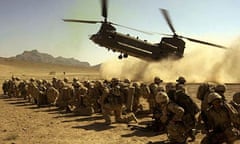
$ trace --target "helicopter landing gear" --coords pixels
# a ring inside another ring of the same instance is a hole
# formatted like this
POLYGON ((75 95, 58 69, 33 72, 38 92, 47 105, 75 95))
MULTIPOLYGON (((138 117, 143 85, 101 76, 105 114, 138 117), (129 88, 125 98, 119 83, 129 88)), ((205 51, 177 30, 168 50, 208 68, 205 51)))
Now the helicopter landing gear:
POLYGON ((121 53, 118 57, 120 59, 124 58, 123 57, 121 53))
POLYGON ((118 57, 120 59, 129 57, 128 56, 128 54, 126 53, 122 54, 122 52, 118 57))
POLYGON ((128 56, 128 54, 126 53, 122 55, 124 56, 122 57, 127 58, 128 56))

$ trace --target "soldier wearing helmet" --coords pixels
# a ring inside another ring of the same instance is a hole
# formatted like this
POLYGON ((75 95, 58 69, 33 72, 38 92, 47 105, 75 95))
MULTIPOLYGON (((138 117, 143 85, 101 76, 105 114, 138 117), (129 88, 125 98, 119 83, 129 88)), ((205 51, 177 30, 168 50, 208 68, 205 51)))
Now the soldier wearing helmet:
POLYGON ((162 80, 157 76, 155 77, 154 78, 154 82, 149 85, 150 92, 148 100, 150 111, 150 113, 153 113, 156 105, 155 97, 157 93, 157 92, 162 91, 164 91, 164 89, 162 85, 160 84, 164 81, 162 80))
POLYGON ((159 104, 160 109, 162 110, 162 114, 160 115, 160 119, 163 125, 166 125, 167 133, 168 133, 168 137, 171 143, 185 143, 187 138, 188 137, 184 134, 186 133, 185 129, 186 129, 182 121, 182 120, 184 113, 184 109, 175 103, 169 100, 167 93, 163 92, 158 92, 155 98, 156 98, 156 103, 159 104))
POLYGON ((124 104, 123 91, 121 91, 121 89, 119 81, 117 78, 112 78, 111 83, 109 86, 104 88, 103 93, 99 101, 100 101, 101 107, 102 107, 102 111, 105 121, 105 123, 109 125, 110 124, 112 123, 111 118, 111 113, 114 112, 115 120, 116 122, 123 123, 127 123, 133 120, 136 122, 137 122, 137 120, 134 114, 135 113, 129 113, 125 115, 123 115, 123 108, 124 104))
POLYGON ((222 99, 225 100, 226 100, 224 93, 226 92, 226 85, 222 84, 218 84, 214 87, 216 88, 214 89, 216 93, 217 93, 222 96, 222 99))
POLYGON ((69 82, 69 78, 68 77, 64 77, 63 81, 66 83, 68 83, 69 82))
POLYGON ((213 144, 226 143, 234 143, 238 136, 236 132, 236 128, 235 125, 239 125, 240 123, 240 119, 236 111, 231 105, 227 103, 222 100, 222 96, 215 92, 213 92, 209 94, 208 98, 208 102, 210 106, 206 113, 207 117, 208 127, 205 128, 207 132, 206 136, 202 141, 203 144, 207 144, 209 143, 213 144))
POLYGON ((59 90, 58 80, 57 77, 53 77, 52 80, 52 84, 55 89, 59 90))
POLYGON ((237 93, 234 93, 233 97, 230 103, 238 112, 239 114, 240 112, 240 92, 235 92, 237 93))
POLYGON ((4 95, 7 95, 8 94, 9 84, 8 86, 9 80, 4 80, 3 84, 2 85, 2 89, 4 93, 4 95))
POLYGON ((179 76, 177 80, 175 81, 179 84, 183 84, 183 86, 186 82, 186 80, 183 76, 179 76))
POLYGON ((184 90, 186 93, 186 89, 185 86, 186 80, 183 76, 179 76, 177 80, 175 81, 177 82, 176 84, 176 88, 177 92, 179 90, 184 90))

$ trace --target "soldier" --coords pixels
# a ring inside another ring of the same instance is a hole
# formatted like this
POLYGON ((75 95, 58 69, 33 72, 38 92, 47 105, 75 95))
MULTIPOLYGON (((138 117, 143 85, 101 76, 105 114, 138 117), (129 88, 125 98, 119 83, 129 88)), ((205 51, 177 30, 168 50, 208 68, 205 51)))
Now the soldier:
POLYGON ((155 78, 154 76, 154 82, 149 85, 150 91, 150 95, 148 99, 149 106, 150 112, 151 113, 153 113, 155 106, 156 102, 155 101, 155 97, 157 93, 157 92, 161 91, 165 91, 164 90, 161 84, 163 82, 160 78, 156 76, 155 78))
POLYGON ((218 84, 214 87, 216 88, 214 89, 216 93, 218 93, 221 97, 222 95, 222 99, 225 100, 226 100, 224 93, 226 92, 226 85, 222 84, 218 84))
POLYGON ((8 89, 8 96, 11 97, 16 97, 16 92, 17 88, 16 84, 16 80, 14 76, 12 76, 12 79, 8 81, 9 88, 8 89))
POLYGON ((183 86, 186 82, 186 79, 182 76, 179 76, 177 80, 176 79, 177 84, 182 84, 183 86))
POLYGON ((198 87, 197 94, 197 100, 198 98, 201 102, 201 108, 200 106, 201 111, 199 116, 198 118, 198 122, 197 124, 200 130, 201 128, 204 132, 204 128, 208 127, 208 123, 206 115, 206 111, 208 110, 209 106, 208 102, 208 98, 209 94, 215 91, 214 88, 215 90, 215 85, 216 84, 212 83, 206 82, 208 83, 203 83, 198 87))
POLYGON ((207 114, 208 126, 206 129, 206 133, 207 133, 206 137, 200 142, 203 144, 214 144, 227 143, 232 144, 236 139, 237 141, 238 134, 237 136, 237 131, 234 126, 235 125, 239 125, 240 123, 240 118, 238 114, 234 108, 230 105, 223 101, 222 96, 215 92, 212 93, 208 95, 208 102, 210 106, 206 114, 207 114))
POLYGON ((65 109, 67 113, 68 112, 72 112, 71 111, 69 107, 70 101, 71 103, 72 98, 74 95, 74 90, 72 86, 68 84, 63 81, 60 81, 59 84, 59 96, 57 100, 56 101, 56 105, 61 109, 65 109))
POLYGON ((51 106, 52 105, 56 105, 56 101, 59 96, 59 92, 55 87, 54 89, 53 85, 50 85, 52 84, 48 82, 46 88, 47 88, 46 91, 47 103, 51 106))
POLYGON ((24 80, 20 82, 18 86, 19 91, 20 93, 20 97, 24 98, 25 101, 27 98, 27 82, 24 80))
POLYGON ((182 120, 184 113, 184 109, 173 102, 169 100, 169 99, 166 93, 164 92, 158 92, 156 96, 156 101, 159 105, 162 111, 162 113, 160 117, 161 122, 167 126, 167 128, 168 138, 170 142, 176 144, 174 143, 181 144, 185 144, 187 139, 186 130, 184 129, 186 129, 182 120))
POLYGON ((6 80, 3 82, 2 89, 4 93, 4 95, 7 95, 8 93, 9 85, 8 87, 9 80, 6 80))
POLYGON ((58 90, 59 89, 58 82, 57 78, 55 77, 53 77, 52 80, 52 84, 54 88, 58 90))
POLYGON ((186 136, 192 137, 190 141, 194 141, 195 139, 195 135, 193 129, 195 129, 196 123, 196 115, 200 110, 197 105, 192 99, 189 95, 186 94, 185 89, 183 85, 178 85, 178 89, 176 90, 175 99, 174 97, 174 102, 180 106, 184 109, 184 114, 182 120, 186 128, 186 136))
POLYGON ((166 91, 167 94, 170 100, 174 101, 176 91, 176 87, 174 83, 170 82, 168 83, 167 83, 165 87, 166 91))
POLYGON ((134 114, 132 113, 130 113, 124 116, 122 115, 123 109, 123 97, 121 94, 119 83, 119 80, 116 78, 112 78, 110 87, 105 87, 104 92, 100 100, 101 105, 102 107, 102 111, 105 121, 105 123, 109 125, 112 123, 111 118, 110 116, 112 111, 114 112, 116 122, 125 123, 127 123, 133 120, 137 122, 137 120, 134 114))
POLYGON ((182 76, 181 76, 175 81, 177 82, 176 85, 176 90, 184 88, 184 89, 186 93, 185 82, 186 84, 186 79, 182 76))
POLYGON ((76 81, 75 87, 75 91, 73 99, 75 108, 73 111, 75 113, 82 115, 87 115, 89 116, 93 114, 94 112, 94 110, 89 101, 88 94, 88 88, 83 85, 83 84, 78 81, 77 83, 76 81))
POLYGON ((78 77, 74 77, 73 80, 72 86, 74 87, 78 85, 77 82, 79 82, 79 81, 78 77))
POLYGON ((233 97, 230 103, 238 112, 239 114, 240 112, 240 92, 236 92, 233 96, 233 97))

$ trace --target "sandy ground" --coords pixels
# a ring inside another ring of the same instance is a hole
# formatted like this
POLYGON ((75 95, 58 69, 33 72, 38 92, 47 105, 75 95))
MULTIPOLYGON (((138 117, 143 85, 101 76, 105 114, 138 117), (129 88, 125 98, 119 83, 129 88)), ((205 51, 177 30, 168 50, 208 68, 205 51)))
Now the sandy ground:
MULTIPOLYGON (((150 142, 155 143, 163 143, 167 138, 166 134, 160 134, 150 131, 136 130, 132 130, 125 124, 119 124, 115 123, 110 126, 105 125, 101 114, 96 114, 92 116, 78 116, 58 111, 55 107, 47 108, 49 107, 39 108, 35 105, 32 105, 21 99, 13 98, 8 98, 2 95, 2 91, 0 89, 0 144, 77 144, 146 144, 150 142)), ((99 79, 99 72, 93 69, 59 66, 16 61, 11 61, 3 59, 0 59, 0 86, 4 80, 9 79, 13 75, 18 76, 23 79, 29 79, 30 77, 34 77, 38 79, 47 79, 49 80, 54 76, 62 79, 64 77, 63 72, 64 71, 70 79, 77 76, 82 80, 93 79, 99 79), (49 75, 52 71, 56 72, 56 75, 49 75)), ((226 93, 227 99, 230 100, 233 93, 240 91, 240 84, 227 84, 228 89, 226 93)), ((200 101, 196 99, 196 90, 198 86, 197 84, 186 85, 188 92, 199 105, 200 101)), ((139 122, 139 126, 144 127, 151 119, 150 115, 143 117, 138 115, 139 122)), ((195 143, 198 144, 203 136, 204 135, 198 134, 195 143)))
MULTIPOLYGON (((0 144, 44 144, 48 143, 59 144, 73 144, 78 143, 85 144, 127 144, 131 143, 138 144, 146 144, 150 142, 156 143, 160 143, 167 139, 166 134, 159 134, 154 132, 148 131, 136 130, 132 130, 125 124, 114 124, 110 126, 105 125, 101 114, 96 114, 92 116, 78 116, 70 114, 67 114, 57 110, 55 107, 48 108, 48 107, 43 108, 39 108, 35 105, 32 105, 21 99, 13 98, 8 98, 2 95, 1 94, 0 101, 1 108, 0 113, 0 144)), ((240 85, 232 84, 228 86, 228 90, 226 94, 228 99, 230 99, 233 93, 240 90, 240 85)), ((199 101, 195 97, 196 89, 198 85, 192 84, 187 86, 188 91, 199 104, 199 101)), ((152 118, 148 117, 142 117, 138 116, 140 121, 139 126, 144 126, 152 118)), ((203 135, 197 134, 197 140, 193 143, 199 143, 203 135)))

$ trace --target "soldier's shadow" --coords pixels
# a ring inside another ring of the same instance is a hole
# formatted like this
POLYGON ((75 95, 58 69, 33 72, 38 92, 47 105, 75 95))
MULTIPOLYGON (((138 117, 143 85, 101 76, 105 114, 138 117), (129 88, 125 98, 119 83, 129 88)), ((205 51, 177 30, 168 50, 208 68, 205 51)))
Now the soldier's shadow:
POLYGON ((101 131, 108 130, 114 128, 115 128, 115 126, 109 125, 107 125, 103 123, 92 123, 92 124, 81 126, 74 126, 71 128, 81 129, 90 130, 101 131))
POLYGON ((171 144, 169 141, 165 140, 161 141, 151 142, 146 143, 149 144, 171 144))
POLYGON ((79 116, 81 117, 76 119, 70 120, 65 120, 61 122, 71 122, 75 121, 79 122, 86 121, 94 121, 103 119, 103 116, 101 115, 96 115, 92 116, 79 116))
POLYGON ((164 134, 166 132, 154 132, 153 129, 152 129, 146 125, 150 122, 148 121, 144 121, 142 122, 137 125, 133 125, 129 124, 128 127, 131 131, 132 129, 132 133, 128 134, 122 135, 122 137, 129 137, 136 136, 140 137, 144 136, 143 137, 147 136, 148 137, 152 137, 158 135, 164 134))

